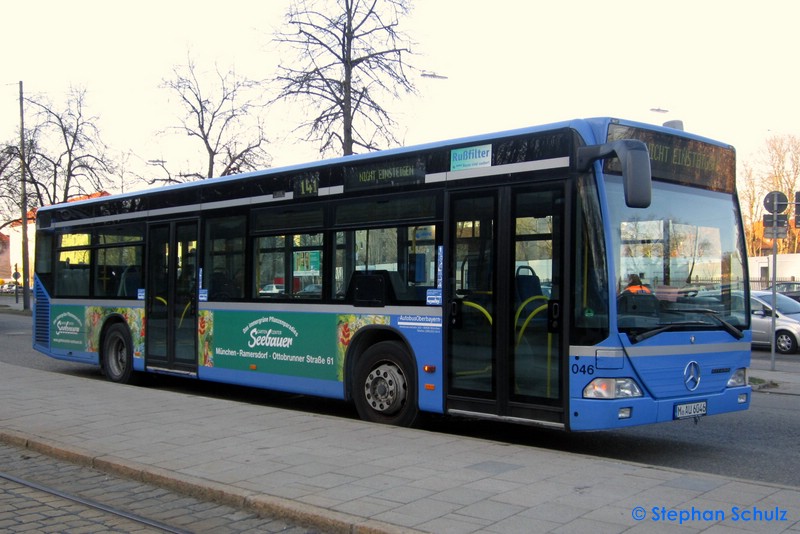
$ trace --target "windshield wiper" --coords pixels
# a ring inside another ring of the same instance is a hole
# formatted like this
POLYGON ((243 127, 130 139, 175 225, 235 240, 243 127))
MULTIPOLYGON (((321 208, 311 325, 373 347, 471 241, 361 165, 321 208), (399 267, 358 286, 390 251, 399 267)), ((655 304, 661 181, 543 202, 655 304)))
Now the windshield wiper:
POLYGON ((698 321, 683 321, 679 322, 675 322, 666 324, 653 329, 642 332, 634 336, 629 336, 633 344, 643 341, 660 333, 679 327, 692 326, 709 326, 708 322, 698 321))
POLYGON ((732 324, 719 317, 719 312, 706 308, 691 308, 691 309, 669 310, 672 311, 678 311, 692 313, 700 313, 713 318, 730 334, 738 339, 742 339, 744 337, 744 333, 732 324))
POLYGON ((668 312, 676 314, 687 313, 700 313, 715 319, 725 330, 727 332, 736 338, 741 340, 744 336, 744 333, 735 326, 719 317, 719 312, 708 308, 668 308, 661 311, 664 312, 668 312))

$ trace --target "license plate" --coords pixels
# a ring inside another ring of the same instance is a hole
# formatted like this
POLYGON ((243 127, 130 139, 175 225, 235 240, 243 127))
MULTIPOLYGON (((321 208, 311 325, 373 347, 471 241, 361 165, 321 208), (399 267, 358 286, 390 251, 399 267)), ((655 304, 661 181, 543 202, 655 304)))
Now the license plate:
POLYGON ((691 417, 704 416, 707 412, 707 401, 702 401, 693 403, 681 404, 675 406, 675 418, 679 419, 691 417))

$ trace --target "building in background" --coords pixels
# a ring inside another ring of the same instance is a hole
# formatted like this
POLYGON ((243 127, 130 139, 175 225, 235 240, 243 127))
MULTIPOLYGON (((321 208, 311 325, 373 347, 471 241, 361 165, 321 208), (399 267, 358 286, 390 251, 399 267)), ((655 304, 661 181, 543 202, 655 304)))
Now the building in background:
POLYGON ((10 259, 10 237, 4 233, 0 233, 0 281, 5 282, 12 280, 12 265, 10 259))

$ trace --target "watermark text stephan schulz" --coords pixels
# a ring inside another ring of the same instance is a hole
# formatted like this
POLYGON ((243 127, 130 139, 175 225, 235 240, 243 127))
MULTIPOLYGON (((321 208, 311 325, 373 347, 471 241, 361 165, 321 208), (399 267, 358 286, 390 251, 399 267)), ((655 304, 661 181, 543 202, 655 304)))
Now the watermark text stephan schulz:
POLYGON ((734 506, 728 509, 721 508, 713 509, 703 509, 692 507, 688 509, 672 509, 661 506, 654 506, 648 510, 640 505, 632 509, 631 514, 633 519, 637 521, 647 521, 683 524, 690 522, 720 522, 728 520, 744 523, 765 523, 788 522, 789 518, 788 511, 779 507, 761 508, 754 506, 746 507, 734 506))

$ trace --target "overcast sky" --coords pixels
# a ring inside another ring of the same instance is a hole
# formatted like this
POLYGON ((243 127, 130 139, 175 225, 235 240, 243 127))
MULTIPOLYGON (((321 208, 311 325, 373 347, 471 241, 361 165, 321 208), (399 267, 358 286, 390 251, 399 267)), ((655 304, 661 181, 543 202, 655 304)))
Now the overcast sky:
MULTIPOLYGON (((740 163, 753 160, 770 135, 800 133, 797 62, 800 1, 673 0, 669 2, 573 0, 548 1, 538 0, 416 0, 413 13, 402 25, 416 43, 414 65, 444 75, 446 79, 418 78, 419 95, 397 104, 398 135, 407 145, 579 117, 608 115, 649 122, 682 119, 688 130, 735 145, 740 163), (669 111, 655 114, 652 107, 669 111)), ((201 69, 235 67, 240 75, 260 79, 271 77, 279 60, 269 37, 282 23, 288 0, 230 1, 215 4, 183 0, 139 0, 135 3, 89 0, 32 0, 4 4, 0 45, 4 51, 0 79, 0 140, 14 139, 19 130, 18 81, 23 80, 26 95, 45 95, 59 103, 70 86, 86 87, 90 112, 98 116, 102 137, 116 151, 132 150, 143 159, 170 159, 170 146, 153 134, 175 123, 180 110, 158 85, 191 55, 201 69)), ((291 110, 267 126, 275 166, 316 159, 318 147, 298 145, 288 134, 294 116, 303 117, 303 109, 291 110)))

